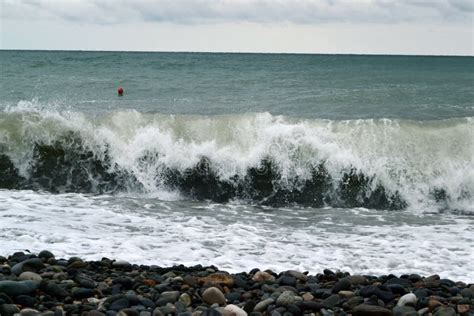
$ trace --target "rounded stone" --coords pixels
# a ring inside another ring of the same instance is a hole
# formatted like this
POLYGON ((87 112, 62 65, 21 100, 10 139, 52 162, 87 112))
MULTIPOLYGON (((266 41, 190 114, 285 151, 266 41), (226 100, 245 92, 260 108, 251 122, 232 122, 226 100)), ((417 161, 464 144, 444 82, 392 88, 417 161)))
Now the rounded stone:
POLYGON ((275 302, 274 299, 270 298, 263 300, 258 303, 254 308, 254 311, 257 312, 262 312, 266 310, 268 306, 274 303, 275 302))
POLYGON ((340 297, 345 298, 347 299, 355 296, 355 293, 351 291, 339 291, 338 294, 340 297))
POLYGON ((21 316, 32 316, 41 315, 41 313, 37 310, 29 308, 25 308, 21 310, 20 313, 21 316))
POLYGON ((117 316, 139 316, 139 312, 136 310, 132 308, 126 308, 118 312, 117 316))
POLYGON ((419 315, 415 308, 408 306, 397 306, 392 309, 393 316, 417 316, 419 315))
POLYGON ((39 258, 44 260, 46 261, 50 259, 50 258, 54 258, 55 257, 54 254, 47 250, 42 250, 44 251, 41 251, 38 255, 39 258))
POLYGON ((333 286, 332 291, 332 293, 336 294, 337 293, 341 291, 347 291, 351 290, 352 286, 352 284, 349 279, 345 278, 344 278, 340 280, 333 286))
POLYGON ((19 263, 15 264, 11 269, 11 270, 14 274, 19 275, 23 272, 28 271, 39 271, 45 267, 42 260, 38 258, 31 258, 33 259, 28 259, 19 263))
POLYGON ((278 279, 278 283, 281 285, 286 285, 294 287, 296 286, 296 278, 292 276, 288 275, 283 275, 278 279))
POLYGON ((277 298, 276 303, 279 306, 287 306, 295 303, 295 296, 293 292, 291 291, 285 291, 277 298))
POLYGON ((228 312, 232 314, 230 315, 239 316, 247 316, 248 314, 244 310, 237 306, 232 304, 228 304, 224 309, 228 312))
POLYGON ((356 306, 352 311, 354 316, 367 316, 371 315, 384 316, 392 316, 392 311, 380 306, 364 304, 363 304, 356 306))
POLYGON ((308 280, 308 276, 305 274, 298 271, 292 270, 290 270, 286 272, 287 274, 292 276, 296 278, 302 282, 307 282, 308 280))
POLYGON ((14 281, 7 280, 3 281, 0 281, 0 292, 2 292, 10 296, 27 295, 32 294, 39 287, 39 283, 40 282, 27 280, 28 281, 14 281))
POLYGON ((215 304, 216 303, 223 306, 226 304, 226 300, 224 295, 218 288, 214 287, 209 287, 211 288, 208 288, 203 292, 202 297, 203 301, 209 305, 215 304))
POLYGON ((416 295, 412 293, 407 293, 409 294, 406 294, 401 297, 400 298, 397 304, 397 306, 406 306, 407 304, 411 305, 415 305, 417 301, 417 299, 416 295))
POLYGON ((131 267, 131 265, 128 261, 122 260, 117 260, 112 263, 112 267, 119 268, 127 268, 131 267))
POLYGON ((275 277, 268 273, 264 271, 257 271, 252 278, 253 281, 258 282, 274 281, 275 279, 275 277))
POLYGON ((192 300, 190 295, 188 293, 184 293, 182 294, 181 294, 178 300, 184 304, 185 304, 186 307, 190 306, 192 304, 192 300))
POLYGON ((166 292, 162 292, 159 299, 164 301, 165 302, 164 306, 167 303, 175 303, 178 299, 180 295, 180 292, 178 291, 164 291, 166 292))
POLYGON ((42 279, 42 277, 36 273, 35 272, 27 271, 25 272, 23 272, 19 275, 18 280, 23 281, 28 280, 37 281, 41 281, 42 279))
POLYGON ((12 304, 1 304, 0 307, 0 315, 5 316, 12 316, 20 312, 20 311, 16 305, 12 304))
POLYGON ((74 288, 72 292, 72 297, 76 299, 82 299, 94 296, 94 291, 90 289, 82 288, 74 288))
POLYGON ((312 301, 314 298, 314 296, 309 292, 305 293, 302 296, 303 301, 312 301))
POLYGON ((220 273, 214 273, 202 278, 198 278, 198 282, 205 285, 219 285, 223 286, 232 287, 234 284, 234 279, 230 275, 223 273, 218 272, 220 273))
POLYGON ((34 306, 36 302, 36 298, 32 296, 26 295, 20 295, 15 298, 15 303, 16 303, 24 307, 32 307, 34 306))
POLYGON ((455 310, 451 307, 439 307, 433 314, 433 316, 456 316, 457 314, 455 310))
POLYGON ((109 307, 110 310, 119 311, 121 310, 129 307, 129 303, 127 299, 125 298, 121 298, 119 299, 114 301, 109 307))

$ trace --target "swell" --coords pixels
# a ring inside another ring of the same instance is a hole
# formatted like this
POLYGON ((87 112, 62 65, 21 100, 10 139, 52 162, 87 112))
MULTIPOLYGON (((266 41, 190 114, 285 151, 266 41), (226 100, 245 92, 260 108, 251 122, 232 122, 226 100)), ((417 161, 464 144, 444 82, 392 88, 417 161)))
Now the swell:
MULTIPOLYGON (((218 202, 227 202, 234 199, 273 206, 282 206, 294 204, 305 206, 320 207, 328 205, 342 207, 362 207, 385 209, 399 209, 405 207, 405 203, 396 192, 392 194, 387 193, 382 185, 378 184, 375 190, 371 189, 374 180, 353 169, 346 173, 336 184, 322 164, 313 168, 309 179, 293 178, 282 185, 282 174, 270 159, 263 159, 257 166, 248 168, 243 176, 236 174, 227 179, 221 178, 208 158, 202 157, 195 166, 181 170, 164 167, 160 168, 160 177, 157 181, 156 186, 178 191, 190 197, 200 200, 210 200, 218 202)), ((67 192, 90 193, 113 193, 119 191, 128 191, 145 192, 145 188, 133 174, 117 165, 112 165, 108 156, 104 161, 95 157, 93 152, 85 150, 78 139, 66 146, 59 141, 52 145, 38 143, 34 145, 32 165, 26 177, 20 175, 18 170, 6 154, 0 154, 0 188, 11 189, 21 189, 44 190, 56 193, 67 192)), ((152 160, 153 156, 143 156, 142 161, 152 160)))
POLYGON ((363 207, 379 209, 402 209, 407 207, 442 210, 459 210, 471 212, 474 186, 473 161, 473 122, 470 118, 433 122, 418 122, 385 120, 333 121, 305 121, 273 116, 267 113, 214 117, 174 116, 133 112, 118 112, 106 117, 93 118, 80 113, 69 112, 9 110, 0 116, 0 188, 46 190, 51 192, 110 193, 127 191, 137 193, 171 189, 194 199, 224 202, 236 199, 258 204, 276 206, 296 205, 318 207, 363 207))

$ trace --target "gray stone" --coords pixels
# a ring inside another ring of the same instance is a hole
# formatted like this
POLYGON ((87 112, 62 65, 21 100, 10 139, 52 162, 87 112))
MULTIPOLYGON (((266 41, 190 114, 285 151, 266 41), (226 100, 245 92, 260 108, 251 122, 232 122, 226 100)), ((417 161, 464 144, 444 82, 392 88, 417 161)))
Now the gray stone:
POLYGON ((74 288, 72 291, 72 297, 76 299, 82 299, 94 296, 94 291, 90 289, 82 288, 74 288))
POLYGON ((258 312, 262 312, 266 310, 268 306, 274 303, 275 301, 274 299, 270 298, 264 300, 259 302, 254 308, 254 311, 258 312))
POLYGON ((433 316, 456 316, 457 314, 455 310, 451 307, 441 307, 437 309, 436 310, 433 314, 433 316))
POLYGON ((363 285, 367 284, 367 278, 361 275, 351 275, 344 278, 350 281, 352 285, 363 285))
POLYGON ((192 304, 192 300, 191 296, 187 293, 182 293, 184 294, 181 294, 178 300, 183 303, 188 307, 189 306, 192 304))
POLYGON ((97 287, 97 283, 88 277, 84 275, 77 275, 74 281, 82 287, 92 289, 97 287))
POLYGON ((389 310, 383 307, 374 305, 362 304, 357 306, 352 310, 352 314, 355 316, 392 316, 392 312, 389 310))
POLYGON ((339 296, 340 295, 334 294, 325 299, 321 302, 325 308, 331 309, 335 307, 340 301, 341 300, 339 296))
POLYGON ((186 305, 183 303, 179 301, 177 301, 174 305, 176 309, 176 313, 186 312, 186 305))
POLYGON ((28 281, 14 281, 7 280, 3 281, 0 281, 0 292, 2 292, 10 296, 27 295, 34 293, 39 286, 40 282, 27 280, 28 281))
POLYGON ((93 311, 89 311, 87 315, 88 316, 105 316, 105 314, 100 311, 96 310, 91 310, 93 311))
POLYGON ((42 279, 42 277, 36 273, 35 272, 27 271, 25 272, 23 272, 19 275, 18 280, 23 281, 28 280, 37 281, 41 281, 42 279))
POLYGON ((392 313, 393 311, 393 316, 418 316, 418 312, 415 309, 415 308, 408 306, 397 306, 393 308, 392 313))
POLYGON ((55 297, 62 298, 69 296, 69 293, 63 288, 55 283, 51 282, 49 282, 46 287, 45 292, 50 295, 55 297))
POLYGON ((15 298, 15 303, 20 305, 24 307, 31 307, 35 306, 36 300, 37 299, 33 296, 27 295, 20 295, 15 298))
POLYGON ((42 260, 38 258, 33 258, 18 263, 14 265, 11 269, 12 273, 13 273, 18 276, 19 275, 23 272, 28 271, 37 272, 44 268, 46 268, 45 267, 42 260))
POLYGON ((357 316, 368 316, 372 315, 383 316, 390 316, 392 315, 392 311, 380 306, 364 304, 360 304, 355 307, 352 311, 352 315, 357 316))
POLYGON ((290 275, 283 275, 278 279, 278 283, 281 285, 286 285, 294 287, 296 286, 296 278, 290 275))
POLYGON ((244 311, 244 310, 237 306, 232 304, 229 304, 224 308, 226 312, 231 313, 231 315, 236 316, 247 316, 247 312, 244 311))
POLYGON ((110 310, 120 311, 121 310, 129 307, 129 303, 127 299, 123 297, 112 302, 109 307, 110 310))
POLYGON ((288 274, 303 282, 306 282, 308 280, 308 276, 305 274, 297 271, 291 270, 286 272, 288 274))
POLYGON ((21 316, 34 316, 42 314, 37 310, 29 308, 25 308, 21 310, 20 313, 21 316))
POLYGON ((470 298, 470 299, 474 298, 474 290, 469 288, 465 288, 461 290, 460 293, 463 297, 470 298))
POLYGON ((165 315, 171 314, 175 314, 176 310, 175 306, 173 304, 169 303, 167 305, 160 307, 161 312, 165 315))
POLYGON ((401 306, 412 305, 414 306, 416 304, 417 300, 417 299, 416 295, 412 293, 408 293, 401 297, 400 298, 397 304, 397 306, 401 306))
POLYGON ((38 255, 39 258, 44 260, 47 261, 47 260, 55 257, 54 254, 47 250, 42 250, 44 251, 41 251, 38 255))
POLYGON ((162 292, 160 296, 160 300, 163 300, 167 302, 165 303, 175 303, 178 299, 180 295, 180 292, 178 291, 164 291, 166 292, 162 292))
POLYGON ((203 301, 208 304, 211 305, 216 303, 222 306, 226 305, 226 300, 224 295, 218 288, 214 287, 210 287, 203 292, 202 297, 203 301))
POLYGON ((392 278, 388 280, 384 283, 384 285, 397 284, 407 288, 411 287, 412 283, 411 281, 407 279, 397 278, 392 278))
POLYGON ((332 291, 332 293, 336 294, 341 291, 348 290, 346 291, 351 290, 352 286, 352 284, 349 279, 345 278, 344 278, 340 280, 333 286, 332 291))
POLYGON ((286 291, 279 295, 279 296, 276 301, 276 304, 279 306, 285 306, 285 307, 294 303, 295 301, 295 294, 291 291, 286 291))
POLYGON ((159 307, 158 307, 154 309, 152 315, 153 316, 165 316, 162 312, 159 307))
POLYGON ((212 309, 205 310, 201 315, 202 316, 222 316, 222 315, 218 310, 214 309, 210 308, 212 309))
POLYGON ((5 316, 12 316, 15 314, 20 312, 20 311, 16 305, 12 304, 1 304, 0 307, 0 315, 5 316))
POLYGON ((319 313, 320 313, 321 316, 330 316, 334 315, 334 312, 332 310, 324 309, 325 308, 321 309, 319 313))
POLYGON ((121 310, 120 310, 117 316, 139 316, 139 312, 136 310, 132 308, 126 308, 121 310))
POLYGON ((128 262, 124 260, 117 260, 112 263, 112 267, 119 268, 130 268, 131 266, 132 265, 128 262))

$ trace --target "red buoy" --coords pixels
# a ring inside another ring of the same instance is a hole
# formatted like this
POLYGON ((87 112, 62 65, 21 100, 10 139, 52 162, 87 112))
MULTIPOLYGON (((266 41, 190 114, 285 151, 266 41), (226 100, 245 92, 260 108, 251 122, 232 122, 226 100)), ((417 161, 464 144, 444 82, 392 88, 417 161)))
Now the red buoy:
POLYGON ((121 87, 119 87, 117 91, 118 95, 119 96, 123 96, 124 89, 121 87))

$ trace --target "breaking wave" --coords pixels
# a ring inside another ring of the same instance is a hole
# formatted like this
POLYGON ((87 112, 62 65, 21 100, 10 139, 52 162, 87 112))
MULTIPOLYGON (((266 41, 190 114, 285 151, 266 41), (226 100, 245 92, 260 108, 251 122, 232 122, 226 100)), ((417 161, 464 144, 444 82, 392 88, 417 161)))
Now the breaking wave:
POLYGON ((123 191, 134 193, 151 193, 161 190, 177 191, 192 198, 222 202, 237 200, 272 206, 296 205, 307 206, 362 207, 384 209, 456 210, 469 213, 473 212, 474 180, 474 118, 463 118, 435 121, 379 120, 349 120, 345 121, 296 119, 263 113, 205 117, 201 116, 167 115, 124 111, 102 116, 93 116, 78 112, 46 110, 24 102, 0 112, 0 188, 44 190, 53 192, 108 193, 123 191))

